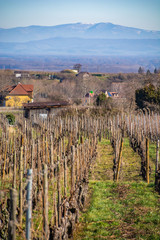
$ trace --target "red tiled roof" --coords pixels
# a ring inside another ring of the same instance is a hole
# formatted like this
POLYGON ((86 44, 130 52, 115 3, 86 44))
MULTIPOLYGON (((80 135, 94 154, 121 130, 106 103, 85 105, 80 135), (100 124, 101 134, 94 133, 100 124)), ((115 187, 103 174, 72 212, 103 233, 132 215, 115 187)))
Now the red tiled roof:
POLYGON ((22 85, 22 87, 26 90, 24 91, 31 92, 33 91, 33 85, 22 85))
POLYGON ((11 95, 28 95, 28 92, 19 84, 8 94, 11 95))
POLYGON ((4 91, 9 93, 9 95, 27 95, 32 92, 33 92, 33 85, 26 85, 19 83, 18 85, 12 86, 8 86, 2 89, 1 91, 4 91))

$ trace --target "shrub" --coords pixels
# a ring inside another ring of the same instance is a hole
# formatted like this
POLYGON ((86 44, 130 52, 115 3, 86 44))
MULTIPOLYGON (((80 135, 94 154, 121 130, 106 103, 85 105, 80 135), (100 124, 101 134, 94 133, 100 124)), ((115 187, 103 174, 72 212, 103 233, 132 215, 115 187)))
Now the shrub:
POLYGON ((10 113, 6 115, 6 119, 7 118, 10 125, 14 125, 15 123, 15 116, 11 113, 10 113))
POLYGON ((102 93, 98 95, 96 101, 97 106, 104 106, 106 102, 107 99, 105 93, 102 93))
POLYGON ((92 74, 92 76, 101 77, 104 75, 102 74, 98 74, 100 73, 96 74, 92 74))

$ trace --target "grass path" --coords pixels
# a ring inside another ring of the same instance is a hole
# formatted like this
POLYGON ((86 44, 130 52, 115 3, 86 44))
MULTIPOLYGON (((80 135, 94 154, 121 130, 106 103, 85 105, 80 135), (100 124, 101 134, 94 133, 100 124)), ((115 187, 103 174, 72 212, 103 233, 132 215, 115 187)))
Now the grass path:
POLYGON ((120 181, 117 183, 113 183, 113 174, 112 170, 113 164, 113 151, 108 140, 103 140, 98 147, 98 155, 96 164, 94 166, 90 180, 89 186, 91 194, 90 201, 86 210, 81 216, 81 217, 78 229, 74 236, 74 240, 81 240, 86 239, 90 240, 95 239, 117 239, 121 240, 136 239, 147 239, 160 240, 160 197, 154 190, 153 182, 148 185, 141 180, 141 176, 139 176, 140 168, 140 158, 130 147, 127 139, 125 139, 123 153, 123 161, 120 181))
POLYGON ((122 163, 120 175, 120 180, 123 181, 141 181, 142 179, 142 177, 140 175, 141 164, 141 160, 138 154, 134 152, 132 148, 131 148, 129 144, 129 140, 126 138, 124 138, 124 143, 122 157, 122 163))

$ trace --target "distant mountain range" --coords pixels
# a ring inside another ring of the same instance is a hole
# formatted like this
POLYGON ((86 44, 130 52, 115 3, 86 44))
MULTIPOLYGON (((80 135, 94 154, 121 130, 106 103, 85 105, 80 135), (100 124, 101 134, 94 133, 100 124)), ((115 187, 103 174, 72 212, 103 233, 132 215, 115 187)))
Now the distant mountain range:
POLYGON ((32 55, 64 55, 68 54, 73 55, 139 55, 151 55, 155 56, 160 55, 160 31, 150 31, 136 28, 126 27, 109 23, 86 24, 78 23, 73 24, 69 24, 53 26, 38 26, 20 27, 8 29, 4 29, 0 28, 0 54, 6 55, 12 54, 21 55, 25 54, 32 55))
POLYGON ((160 31, 152 31, 144 30, 136 28, 126 27, 109 23, 84 24, 80 23, 73 24, 68 24, 53 26, 39 26, 19 27, 15 28, 5 29, 0 28, 0 42, 24 42, 38 40, 61 37, 66 38, 74 38, 97 39, 160 39, 160 31))

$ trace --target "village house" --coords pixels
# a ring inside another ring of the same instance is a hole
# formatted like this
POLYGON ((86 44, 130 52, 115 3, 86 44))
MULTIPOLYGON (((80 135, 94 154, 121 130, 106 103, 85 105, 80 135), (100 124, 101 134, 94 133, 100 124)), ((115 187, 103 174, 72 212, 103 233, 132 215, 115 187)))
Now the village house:
POLYGON ((7 86, 0 90, 0 94, 3 104, 3 106, 10 107, 19 107, 23 106, 24 103, 28 103, 33 102, 33 85, 27 85, 19 83, 17 85, 11 86, 7 86))
POLYGON ((117 92, 110 92, 106 90, 102 90, 101 92, 105 94, 107 98, 110 97, 114 97, 115 98, 119 96, 117 92))
POLYGON ((91 77, 93 76, 89 73, 87 72, 81 72, 77 74, 77 77, 82 79, 83 80, 87 80, 91 77))
POLYGON ((29 78, 30 76, 29 72, 25 71, 14 71, 14 74, 16 78, 29 78))
POLYGON ((110 93, 112 97, 119 97, 118 93, 116 92, 108 92, 110 93))
POLYGON ((117 92, 110 92, 106 90, 101 90, 100 92, 96 94, 92 91, 86 93, 84 103, 83 103, 84 105, 89 104, 93 104, 93 103, 95 99, 99 94, 104 93, 108 99, 109 97, 114 98, 118 98, 119 96, 117 92))

